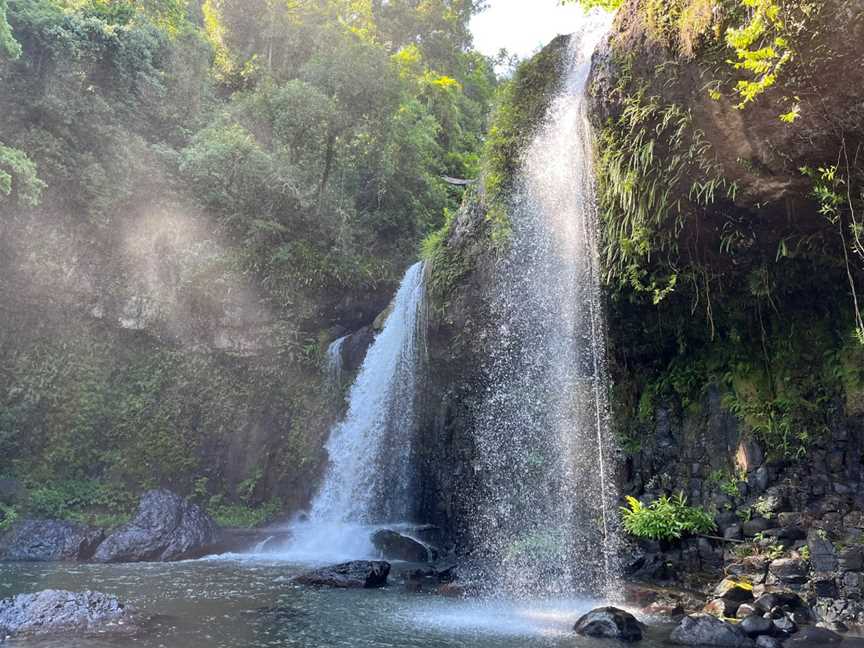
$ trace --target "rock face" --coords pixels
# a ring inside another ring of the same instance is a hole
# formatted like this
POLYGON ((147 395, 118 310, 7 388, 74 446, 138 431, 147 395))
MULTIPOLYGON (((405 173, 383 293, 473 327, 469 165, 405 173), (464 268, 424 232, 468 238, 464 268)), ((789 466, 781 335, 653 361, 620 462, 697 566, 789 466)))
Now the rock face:
POLYGON ((114 597, 95 592, 76 593, 57 590, 46 590, 35 594, 23 594, 0 601, 0 637, 16 637, 77 634, 91 634, 109 632, 130 633, 135 631, 133 611, 114 597))
POLYGON ((172 561, 201 556, 218 538, 218 529, 213 519, 197 506, 188 502, 179 496, 167 490, 156 490, 145 493, 140 502, 135 518, 107 537, 97 550, 94 559, 98 562, 121 562, 172 561))
POLYGON ((383 561, 355 561, 326 567, 308 572, 294 578, 294 582, 303 585, 343 588, 377 588, 386 586, 391 564, 383 561))
POLYGON ((94 554, 98 546, 104 538, 104 532, 98 529, 65 521, 41 520, 24 520, 16 525, 0 539, 0 559, 8 561, 37 562, 89 560, 94 554))
POLYGON ((701 614, 685 617, 673 632, 671 638, 673 642, 681 645, 700 646, 713 646, 731 648, 752 648, 755 644, 740 628, 709 615, 701 614))
POLYGON ((642 639, 642 629, 641 625, 634 616, 622 610, 612 607, 605 607, 593 610, 585 615, 575 624, 574 629, 577 634, 591 637, 611 639, 627 642, 634 642, 642 639))
POLYGON ((382 554, 384 558, 395 560, 402 560, 410 562, 428 562, 432 559, 429 548, 422 543, 414 539, 391 530, 383 529, 373 534, 372 539, 373 544, 382 554))

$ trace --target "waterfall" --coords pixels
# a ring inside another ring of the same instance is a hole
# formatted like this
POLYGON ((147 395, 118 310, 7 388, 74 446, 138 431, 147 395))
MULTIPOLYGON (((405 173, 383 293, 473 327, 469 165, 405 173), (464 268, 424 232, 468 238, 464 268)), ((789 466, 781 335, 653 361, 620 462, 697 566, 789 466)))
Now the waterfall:
POLYGON ((326 352, 325 365, 327 373, 328 381, 333 390, 337 392, 341 389, 343 377, 343 364, 344 366, 342 351, 347 335, 339 338, 330 344, 326 352))
POLYGON ((474 468, 482 485, 468 508, 472 513, 469 528, 483 582, 490 583, 490 594, 525 597, 566 595, 575 592, 603 596, 615 583, 615 497, 610 457, 614 445, 609 426, 604 329, 600 291, 592 162, 592 136, 585 109, 585 90, 592 52, 609 26, 610 17, 601 12, 588 15, 581 31, 570 37, 563 83, 532 143, 524 154, 509 207, 513 232, 511 250, 502 262, 491 301, 496 349, 483 368, 489 386, 477 413, 474 468))
POLYGON ((415 402, 421 363, 425 352, 424 338, 426 325, 424 317, 425 280, 423 263, 416 263, 406 272, 393 302, 393 307, 380 334, 375 339, 349 392, 347 414, 331 431, 326 447, 329 459, 323 483, 312 503, 307 519, 294 527, 294 538, 287 553, 301 559, 326 560, 370 557, 373 552, 369 538, 369 526, 408 521, 413 515, 415 489, 411 467, 411 458, 415 426, 415 402))

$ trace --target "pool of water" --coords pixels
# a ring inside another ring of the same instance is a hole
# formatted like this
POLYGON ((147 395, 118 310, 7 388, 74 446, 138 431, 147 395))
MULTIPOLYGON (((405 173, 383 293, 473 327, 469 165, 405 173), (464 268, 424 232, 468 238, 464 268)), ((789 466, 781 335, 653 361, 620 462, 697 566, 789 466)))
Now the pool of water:
MULTIPOLYGON (((83 564, 0 564, 0 597, 52 588, 79 591, 90 589, 116 595, 150 618, 139 635, 131 638, 116 637, 15 641, 3 645, 18 648, 256 648, 279 647, 324 648, 578 648, 611 644, 578 638, 571 629, 578 616, 599 604, 595 601, 487 602, 451 599, 435 595, 409 592, 394 578, 394 584, 381 590, 337 590, 308 588, 292 584, 291 577, 307 568, 271 557, 234 555, 170 564, 95 565, 83 564)), ((652 628, 641 647, 654 648, 669 645, 661 639, 668 636, 668 629, 652 628)))

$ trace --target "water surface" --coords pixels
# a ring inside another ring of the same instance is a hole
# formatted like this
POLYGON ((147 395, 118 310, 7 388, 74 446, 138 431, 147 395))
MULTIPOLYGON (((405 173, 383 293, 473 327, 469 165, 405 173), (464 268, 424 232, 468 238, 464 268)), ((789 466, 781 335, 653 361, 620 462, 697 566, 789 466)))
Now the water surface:
MULTIPOLYGON (((570 629, 578 616, 597 604, 589 601, 548 601, 540 603, 476 602, 406 591, 395 576, 393 585, 380 590, 336 590, 301 587, 290 583, 291 577, 305 568, 267 557, 231 556, 169 564, 92 565, 66 564, 0 564, 0 597, 52 588, 79 591, 89 589, 116 595, 152 618, 138 636, 16 641, 3 645, 18 648, 264 648, 269 647, 344 648, 585 648, 618 644, 577 638, 570 629)), ((639 644, 646 648, 657 648, 668 644, 652 639, 639 644)))

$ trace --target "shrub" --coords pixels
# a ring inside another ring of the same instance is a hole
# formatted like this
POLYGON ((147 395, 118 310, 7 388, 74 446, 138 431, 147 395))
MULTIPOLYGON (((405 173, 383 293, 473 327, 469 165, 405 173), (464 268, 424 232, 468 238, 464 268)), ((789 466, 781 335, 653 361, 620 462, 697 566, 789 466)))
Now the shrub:
POLYGON ((639 538, 669 541, 679 539, 686 535, 707 533, 715 530, 716 526, 711 515, 702 508, 688 506, 686 498, 682 492, 672 497, 663 496, 646 506, 633 497, 626 497, 628 507, 621 507, 623 523, 627 532, 639 538))

